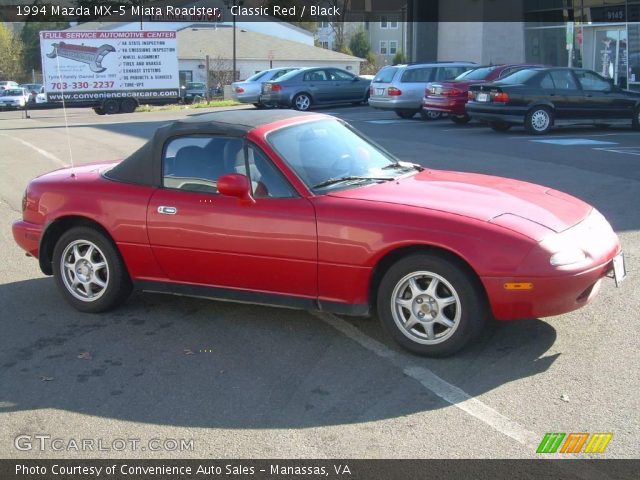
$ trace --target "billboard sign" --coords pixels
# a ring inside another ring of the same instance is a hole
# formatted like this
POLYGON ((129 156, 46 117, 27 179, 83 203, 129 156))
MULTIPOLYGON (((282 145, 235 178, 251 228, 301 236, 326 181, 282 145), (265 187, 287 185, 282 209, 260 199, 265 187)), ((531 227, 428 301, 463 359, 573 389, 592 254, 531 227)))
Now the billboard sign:
POLYGON ((64 93, 67 100, 80 99, 84 100, 127 96, 146 97, 167 96, 178 96, 179 84, 176 31, 42 31, 40 35, 40 41, 45 91, 49 93, 56 92, 64 93))

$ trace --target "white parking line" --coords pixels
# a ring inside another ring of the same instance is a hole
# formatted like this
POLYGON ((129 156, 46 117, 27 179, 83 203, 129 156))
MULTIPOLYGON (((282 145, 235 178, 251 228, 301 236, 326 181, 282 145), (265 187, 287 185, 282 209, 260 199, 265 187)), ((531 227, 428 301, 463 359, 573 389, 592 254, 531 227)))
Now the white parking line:
POLYGON ((41 155, 59 165, 63 167, 67 167, 70 165, 53 154, 43 149, 42 149, 31 143, 16 137, 5 134, 0 133, 1 136, 9 138, 22 144, 27 147, 32 149, 41 155))
POLYGON ((605 151, 615 153, 625 154, 632 155, 640 155, 640 146, 636 146, 624 147, 620 147, 602 148, 594 148, 594 150, 605 151))
POLYGON ((312 314, 378 356, 389 360, 403 371, 403 373, 417 381, 441 399, 483 422, 495 430, 515 440, 525 446, 535 450, 542 437, 529 430, 478 400, 474 398, 456 386, 445 381, 429 369, 412 363, 403 356, 395 352, 379 342, 364 334, 347 322, 331 314, 320 312, 312 312, 312 314))
MULTIPOLYGON (((637 136, 639 134, 636 132, 619 132, 615 133, 611 133, 591 134, 580 134, 579 137, 595 137, 616 136, 624 136, 633 135, 637 136)), ((524 136, 506 136, 503 138, 516 139, 531 139, 533 135, 528 135, 524 136)), ((576 134, 572 135, 554 135, 550 138, 576 138, 576 134)))

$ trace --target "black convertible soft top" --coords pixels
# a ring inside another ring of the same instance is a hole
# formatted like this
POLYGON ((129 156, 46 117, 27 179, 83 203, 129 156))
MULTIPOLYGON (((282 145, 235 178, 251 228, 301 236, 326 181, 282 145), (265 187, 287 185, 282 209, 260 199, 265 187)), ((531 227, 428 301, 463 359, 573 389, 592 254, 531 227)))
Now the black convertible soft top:
POLYGON ((289 110, 233 110, 228 111, 193 115, 160 127, 148 142, 105 174, 107 178, 118 181, 152 186, 161 184, 161 164, 162 150, 167 139, 177 136, 188 135, 216 135, 236 137, 244 137, 250 131, 259 126, 268 124, 294 117, 309 116, 313 113, 301 112, 289 110))

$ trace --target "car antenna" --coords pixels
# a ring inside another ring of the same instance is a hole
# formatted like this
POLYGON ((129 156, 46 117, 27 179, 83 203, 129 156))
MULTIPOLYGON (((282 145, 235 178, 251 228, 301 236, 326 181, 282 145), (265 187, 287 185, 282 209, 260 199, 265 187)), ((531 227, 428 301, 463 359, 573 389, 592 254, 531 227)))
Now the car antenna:
POLYGON ((64 96, 65 91, 64 84, 60 70, 59 55, 56 56, 57 64, 57 71, 60 82, 63 111, 63 114, 65 122, 65 129, 67 137, 67 141, 69 150, 69 156, 71 167, 71 178, 76 178, 75 170, 69 131, 68 120, 66 111, 65 94, 64 96))

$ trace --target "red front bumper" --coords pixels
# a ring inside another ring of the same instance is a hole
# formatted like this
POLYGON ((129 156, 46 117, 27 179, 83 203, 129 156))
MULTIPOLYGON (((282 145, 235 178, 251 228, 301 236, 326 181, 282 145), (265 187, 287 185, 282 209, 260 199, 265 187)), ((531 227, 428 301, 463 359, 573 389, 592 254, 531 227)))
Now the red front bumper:
POLYGON ((566 276, 540 278, 484 277, 481 280, 487 292, 495 318, 499 320, 507 320, 544 317, 563 314, 580 308, 588 303, 598 292, 601 280, 612 270, 612 261, 581 272, 566 276), (505 284, 510 282, 525 282, 534 284, 531 290, 509 290, 505 288, 505 284))
POLYGON ((429 110, 439 111, 455 115, 466 115, 465 106, 467 102, 467 97, 457 97, 435 96, 431 96, 427 97, 423 97, 422 109, 429 110))
POLYGON ((13 235, 16 242, 19 246, 32 256, 37 258, 42 230, 42 226, 20 220, 13 222, 12 229, 13 235))

